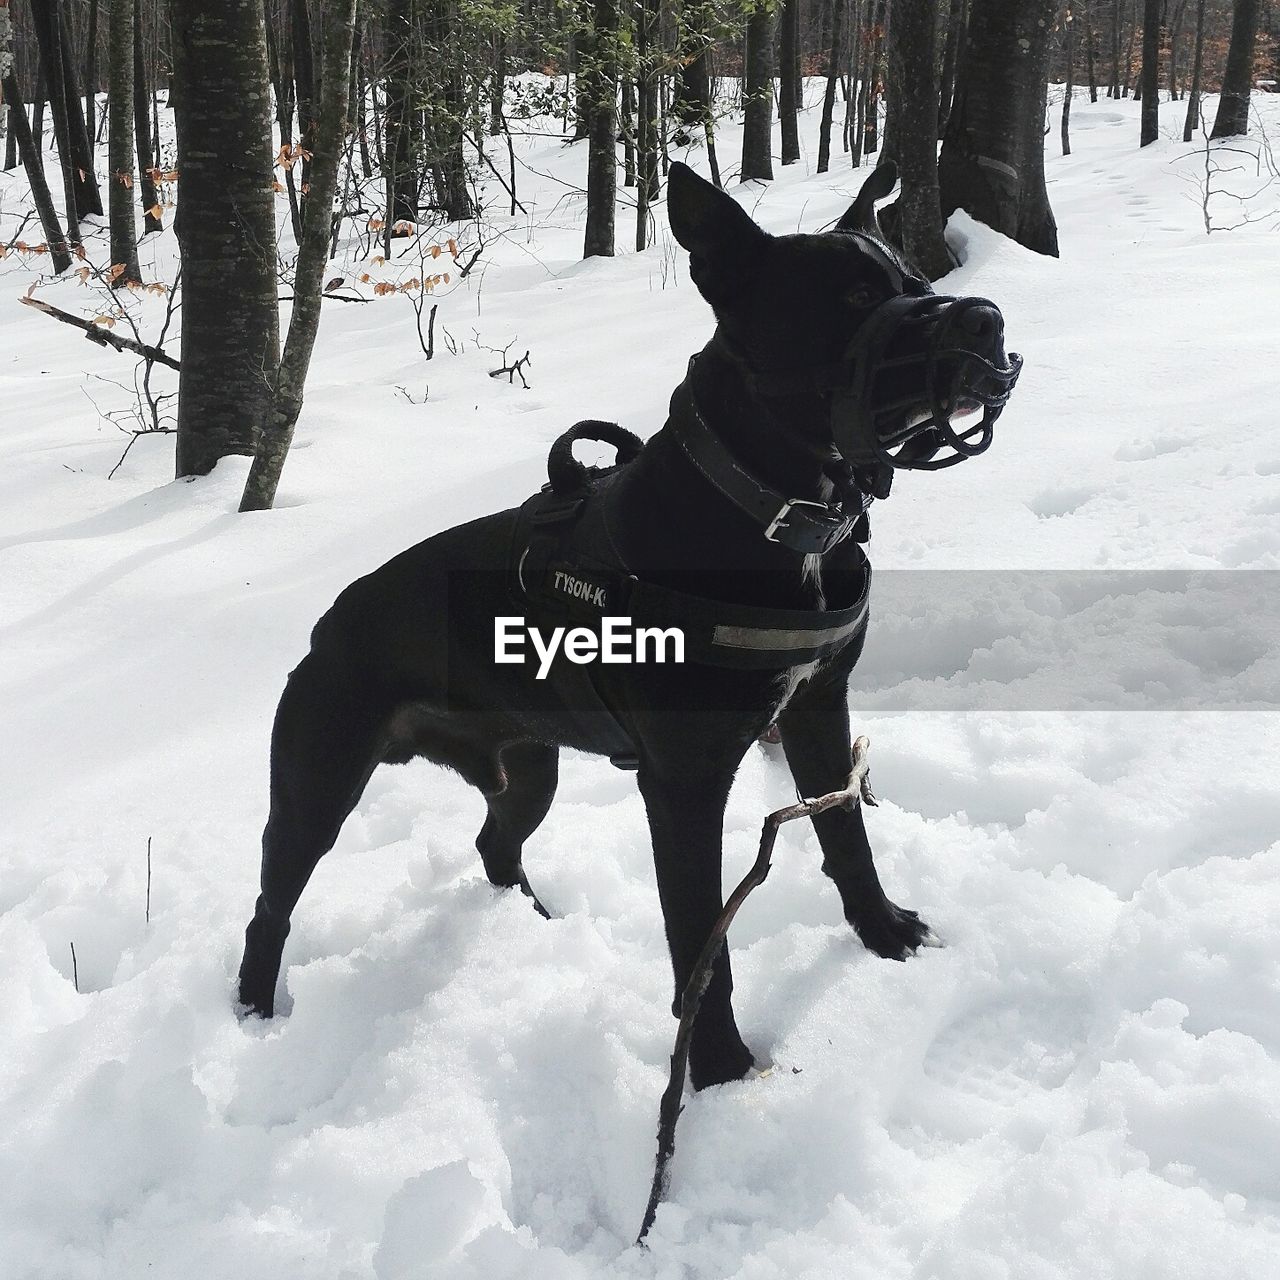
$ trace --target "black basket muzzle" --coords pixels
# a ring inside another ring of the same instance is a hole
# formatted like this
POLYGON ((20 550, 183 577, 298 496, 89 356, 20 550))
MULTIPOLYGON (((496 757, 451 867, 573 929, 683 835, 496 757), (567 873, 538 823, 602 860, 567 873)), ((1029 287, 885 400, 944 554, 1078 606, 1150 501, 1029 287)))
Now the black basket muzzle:
POLYGON ((1015 386, 1023 363, 1021 356, 1003 351, 1003 318, 994 303, 978 297, 956 298, 930 294, 923 296, 895 295, 877 306, 860 327, 843 358, 848 375, 832 398, 833 441, 846 462, 869 478, 874 495, 886 497, 893 469, 942 469, 982 453, 991 446, 994 425, 1015 386))

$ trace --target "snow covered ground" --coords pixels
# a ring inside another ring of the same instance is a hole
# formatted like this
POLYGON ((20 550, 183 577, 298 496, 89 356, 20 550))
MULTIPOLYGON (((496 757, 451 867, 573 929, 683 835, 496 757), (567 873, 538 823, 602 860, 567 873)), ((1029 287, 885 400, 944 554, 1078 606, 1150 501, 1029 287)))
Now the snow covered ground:
MULTIPOLYGON (((1182 103, 1162 108, 1163 140, 1140 152, 1135 106, 1075 101, 1072 157, 1046 159, 1063 257, 1036 258, 959 215, 948 232, 965 263, 942 288, 996 298, 1027 369, 989 455, 947 473, 902 476, 874 520, 877 570, 1024 570, 1024 574, 887 575, 854 703, 884 804, 868 820, 889 892, 928 918, 949 944, 900 966, 869 956, 843 924, 810 830, 785 828, 773 873, 733 926, 738 1021, 771 1075, 687 1100, 671 1191, 644 1252, 631 1247, 647 1191, 671 1035, 669 972, 640 803, 630 776, 568 754, 558 801, 525 859, 553 922, 487 885, 472 845, 483 803, 456 778, 423 764, 380 770, 303 899, 286 952, 286 1007, 271 1025, 236 1021, 232 983, 255 890, 271 714, 314 621, 347 582, 433 531, 521 499, 540 482, 548 443, 578 417, 612 417, 647 435, 712 323, 658 214, 658 245, 608 261, 579 262, 585 148, 531 135, 520 146, 522 217, 504 218, 498 185, 482 270, 440 292, 435 360, 424 363, 405 298, 327 306, 304 413, 275 512, 235 515, 245 463, 174 484, 171 437, 143 438, 109 480, 126 439, 98 414, 127 406, 131 359, 100 351, 17 303, 34 275, 16 255, 0 263, 0 1180, 0 1271, 10 1280, 163 1277, 305 1280, 864 1277, 951 1280, 1265 1276, 1280 1257, 1280 700, 1277 696, 1280 440, 1276 433, 1280 187, 1209 206, 1217 221, 1262 220, 1206 236, 1199 199, 1205 152, 1179 142, 1182 103), (530 390, 486 377, 505 345, 531 352, 530 390), (1232 570, 1192 590, 1119 571, 1232 570)), ((803 162, 737 194, 770 231, 818 230, 845 208, 862 174, 812 175, 818 112, 808 112, 803 162)), ((782 764, 753 750, 729 803, 726 879, 746 869, 764 812, 791 798, 782 764)), ((1219 184, 1245 195, 1262 185, 1247 156, 1222 154, 1219 184)), ((41 297, 91 315, 94 297, 74 281, 41 288, 41 297)), ((0 177, 0 244, 12 235, 23 183, 0 177)), ((148 279, 171 270, 171 234, 142 250, 148 279)), ((1280 97, 1256 105, 1280 137, 1280 97)))

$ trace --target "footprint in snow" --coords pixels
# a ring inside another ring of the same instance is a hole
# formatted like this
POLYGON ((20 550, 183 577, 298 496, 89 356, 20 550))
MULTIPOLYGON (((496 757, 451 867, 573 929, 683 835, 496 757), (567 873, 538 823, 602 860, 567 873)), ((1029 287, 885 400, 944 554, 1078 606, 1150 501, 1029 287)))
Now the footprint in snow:
POLYGON ((1170 436, 1158 436, 1146 441, 1134 441, 1117 449, 1113 456, 1118 461, 1143 461, 1177 452, 1192 446, 1196 441, 1180 437, 1170 436))
POLYGON ((1091 500, 1096 495, 1094 490, 1083 488, 1070 487, 1045 490, 1027 503, 1028 508, 1040 519, 1058 518, 1071 514, 1091 500))

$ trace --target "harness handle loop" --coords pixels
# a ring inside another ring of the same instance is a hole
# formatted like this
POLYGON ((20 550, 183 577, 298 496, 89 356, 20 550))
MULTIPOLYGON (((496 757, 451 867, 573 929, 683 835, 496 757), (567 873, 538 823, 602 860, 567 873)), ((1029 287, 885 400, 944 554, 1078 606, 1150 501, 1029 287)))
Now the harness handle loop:
POLYGON ((586 494, 593 480, 633 461, 643 449, 643 441, 633 433, 616 423, 588 418, 575 424, 554 441, 548 456, 548 475, 552 491, 559 496, 571 497, 586 494), (580 440, 593 440, 612 445, 616 451, 616 461, 612 467, 588 467, 573 457, 573 445, 580 440))

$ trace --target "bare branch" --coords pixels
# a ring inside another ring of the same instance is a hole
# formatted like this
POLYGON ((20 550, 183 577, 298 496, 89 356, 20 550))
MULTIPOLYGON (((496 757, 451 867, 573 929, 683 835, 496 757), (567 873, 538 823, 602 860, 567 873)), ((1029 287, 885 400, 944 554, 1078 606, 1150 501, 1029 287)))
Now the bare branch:
POLYGON ((160 349, 112 332, 108 329, 62 310, 40 299, 24 296, 19 300, 25 305, 30 306, 53 318, 83 330, 87 339, 101 346, 110 347, 118 351, 130 351, 178 371, 182 369, 179 362, 160 349))

